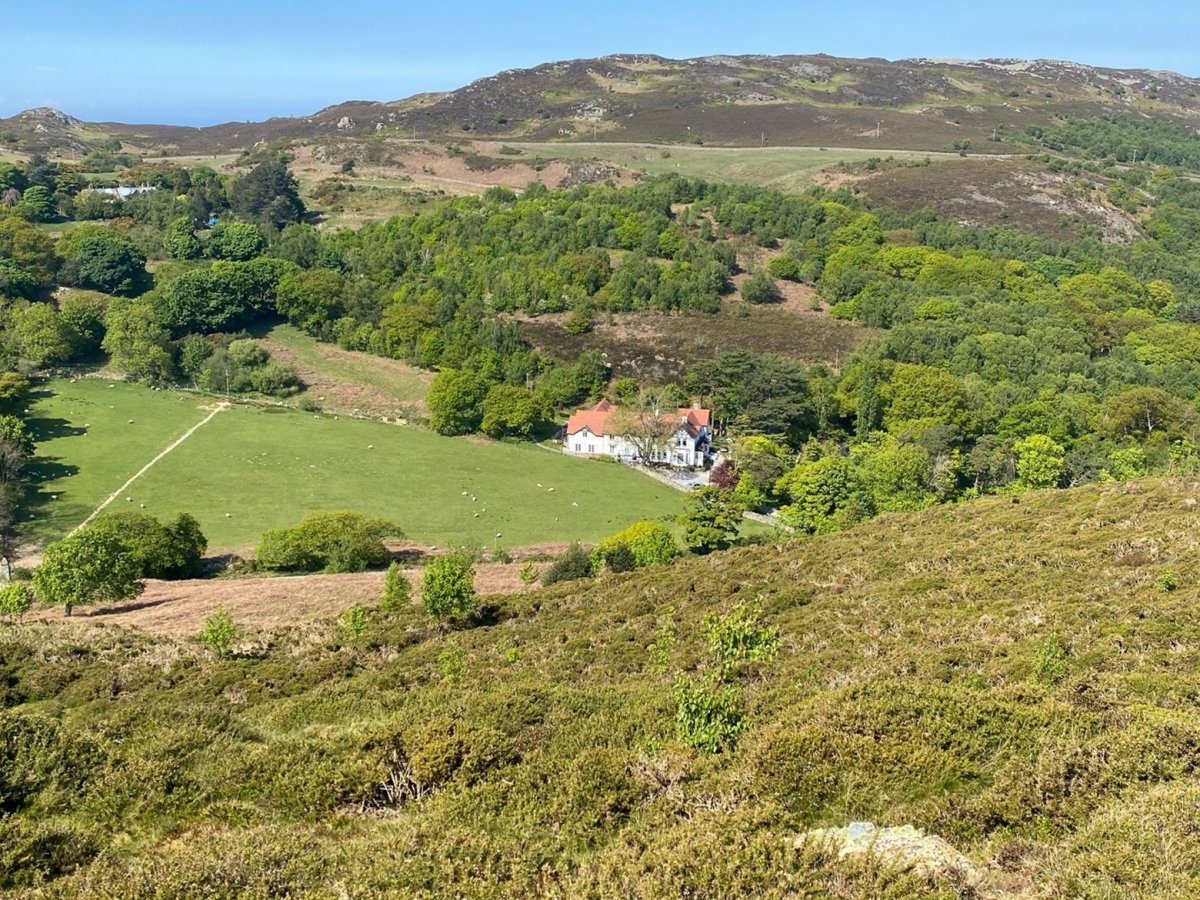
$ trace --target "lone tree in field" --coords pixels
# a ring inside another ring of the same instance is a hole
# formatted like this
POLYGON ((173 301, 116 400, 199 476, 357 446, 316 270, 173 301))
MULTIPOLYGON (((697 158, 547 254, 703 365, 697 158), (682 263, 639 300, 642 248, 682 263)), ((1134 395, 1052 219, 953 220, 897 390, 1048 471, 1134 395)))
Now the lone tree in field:
POLYGON ((454 552, 435 558, 426 568, 422 581, 422 604, 427 613, 439 621, 444 621, 470 614, 475 608, 474 573, 471 558, 463 552, 454 552))
POLYGON ((93 529, 85 529, 47 547, 41 564, 34 574, 35 592, 42 603, 63 605, 65 616, 70 616, 75 606, 131 599, 141 594, 145 586, 138 578, 138 565, 121 540, 111 533, 93 529))

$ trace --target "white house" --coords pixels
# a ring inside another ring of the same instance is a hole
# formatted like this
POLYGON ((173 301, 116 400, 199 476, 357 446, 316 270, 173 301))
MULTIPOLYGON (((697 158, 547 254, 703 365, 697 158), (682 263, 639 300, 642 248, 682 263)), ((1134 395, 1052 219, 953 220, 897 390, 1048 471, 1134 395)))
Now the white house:
POLYGON ((609 456, 625 462, 642 462, 688 468, 703 466, 711 453, 711 410, 694 407, 679 408, 674 415, 678 417, 678 426, 673 433, 668 433, 671 413, 660 414, 655 421, 662 424, 652 430, 658 431, 665 436, 658 440, 639 439, 619 432, 618 408, 605 399, 590 409, 577 411, 570 417, 564 430, 563 452, 583 456, 609 456), (643 458, 643 451, 650 443, 649 458, 643 458))

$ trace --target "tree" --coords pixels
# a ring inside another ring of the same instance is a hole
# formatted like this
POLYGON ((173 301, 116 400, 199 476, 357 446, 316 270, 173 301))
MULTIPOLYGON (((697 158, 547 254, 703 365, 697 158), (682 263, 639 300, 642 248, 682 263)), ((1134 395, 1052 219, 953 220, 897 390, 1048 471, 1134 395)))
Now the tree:
POLYGON ((529 391, 521 387, 497 384, 490 388, 481 406, 482 416, 480 428, 486 434, 494 438, 502 437, 507 435, 523 437, 529 436, 546 416, 537 398, 529 391))
POLYGON ((402 609, 409 603, 411 592, 411 587, 408 579, 402 567, 396 562, 392 562, 386 571, 384 582, 384 588, 379 607, 383 611, 392 611, 402 609))
POLYGON ((53 285, 60 263, 53 240, 28 222, 19 218, 11 217, 6 219, 0 219, 0 257, 7 258, 20 270, 36 280, 40 286, 53 285))
POLYGON ((431 427, 440 434, 453 435, 471 433, 480 427, 483 415, 483 404, 489 389, 487 382, 472 372, 449 369, 440 372, 434 378, 426 397, 426 403, 429 410, 431 427))
POLYGON ((106 320, 107 331, 102 342, 103 350, 109 354, 113 367, 136 379, 155 384, 169 382, 174 374, 173 351, 169 333, 159 322, 153 309, 145 302, 130 302, 110 307, 106 320))
POLYGON ((100 226, 83 226, 96 228, 84 237, 67 245, 72 249, 63 268, 63 279, 76 286, 122 296, 133 296, 145 290, 150 280, 145 267, 145 257, 125 238, 108 228, 100 226))
POLYGON ((856 488, 854 468, 847 458, 836 453, 817 460, 807 460, 800 463, 781 479, 780 490, 791 502, 779 510, 780 518, 787 524, 809 534, 822 534, 838 530, 836 514, 850 499, 856 488))
POLYGON ((742 507, 730 493, 713 486, 708 486, 689 493, 684 502, 684 511, 679 520, 685 529, 684 542, 695 553, 704 554, 731 546, 739 531, 742 517, 742 507))
POLYGON ((108 298, 103 294, 78 290, 68 290, 59 293, 58 308, 62 321, 68 330, 73 349, 73 357, 80 357, 90 355, 99 349, 104 333, 104 321, 108 306, 108 298))
POLYGON ((439 621, 445 621, 474 612, 475 605, 474 574, 471 558, 463 552, 453 552, 435 558, 427 566, 422 579, 422 604, 426 612, 439 621))
POLYGON ((1113 396, 1104 404, 1100 428, 1101 433, 1112 438, 1135 436, 1146 438, 1156 434, 1169 435, 1176 433, 1195 420, 1195 413, 1161 387, 1135 387, 1113 396))
POLYGON ((0 298, 7 299, 34 299, 38 293, 39 285, 35 279, 15 265, 11 260, 0 259, 0 298))
POLYGON ((176 579, 193 577, 200 574, 203 555, 207 547, 207 541, 196 519, 186 513, 180 515, 173 523, 163 524, 151 515, 134 512, 104 513, 82 530, 96 530, 110 534, 122 544, 135 563, 137 578, 176 579))
POLYGON ((229 201, 234 212, 247 220, 266 223, 277 229, 300 220, 305 215, 305 208, 298 191, 298 183, 281 156, 259 164, 244 176, 235 180, 229 191, 229 201))
POLYGON ((258 227, 251 222, 231 221, 222 221, 216 225, 208 235, 205 248, 208 256, 217 259, 235 261, 247 261, 259 256, 265 250, 266 244, 258 227))
POLYGON ((202 629, 198 639, 215 657, 226 658, 231 652, 234 644, 241 636, 242 630, 234 621, 232 617, 224 607, 219 605, 215 610, 204 619, 202 629))
POLYGON ((34 576, 35 592, 42 603, 62 605, 66 616, 70 616, 74 607, 99 602, 113 602, 137 597, 145 587, 137 575, 137 565, 122 542, 110 533, 92 529, 84 529, 46 547, 43 559, 34 576))
POLYGON ((74 336, 57 309, 49 303, 33 303, 15 316, 11 329, 12 339, 21 358, 38 367, 65 362, 71 358, 75 347, 74 336))
POLYGON ((1062 477, 1065 457, 1064 447, 1045 434, 1034 434, 1015 442, 1016 466, 1019 485, 1028 488, 1047 488, 1056 486, 1062 477))
POLYGON ((276 311, 290 322, 312 335, 319 335, 343 314, 342 297, 345 287, 343 276, 335 270, 317 268, 297 271, 284 276, 279 282, 275 294, 276 311))
POLYGON ((194 231, 194 220, 189 216, 182 216, 172 221, 163 234, 163 248, 166 254, 173 259, 182 260, 189 260, 199 258, 204 250, 194 231))
POLYGON ((263 568, 276 571, 314 571, 323 569, 331 573, 361 571, 387 562, 390 556, 383 542, 386 538, 402 537, 402 533, 396 525, 384 519, 350 511, 315 511, 307 514, 293 527, 268 530, 261 536, 255 555, 255 561, 263 568))
POLYGON ((40 185, 32 185, 23 192, 21 201, 16 205, 16 213, 31 222, 47 222, 52 220, 57 213, 52 193, 49 189, 40 185))
POLYGON ((6 615, 19 621, 32 606, 34 595, 33 591, 29 584, 21 582, 7 584, 0 588, 0 614, 6 615))

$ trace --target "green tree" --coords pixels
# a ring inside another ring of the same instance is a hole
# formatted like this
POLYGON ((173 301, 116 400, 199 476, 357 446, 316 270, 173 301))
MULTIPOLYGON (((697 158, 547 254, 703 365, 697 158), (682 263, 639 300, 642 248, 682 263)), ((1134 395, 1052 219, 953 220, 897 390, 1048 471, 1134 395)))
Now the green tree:
POLYGON ((643 567, 668 563, 679 555, 679 548, 671 531, 667 526, 659 522, 643 521, 634 524, 600 542, 595 551, 597 558, 603 562, 610 562, 610 557, 624 549, 628 550, 636 567, 643 567))
POLYGON ((169 333, 159 322, 153 309, 145 302, 129 302, 111 307, 106 318, 106 333, 102 342, 102 346, 114 368, 136 379, 155 384, 169 382, 174 376, 173 350, 169 333))
POLYGON ((405 572, 398 562, 392 562, 385 573, 384 588, 380 603, 380 610, 385 611, 393 611, 405 608, 409 604, 411 593, 411 585, 405 572))
POLYGON ((56 216, 57 212, 52 193, 48 188, 40 185, 32 185, 23 192, 21 201, 16 208, 17 214, 31 222, 49 222, 56 216))
POLYGON ((422 606, 428 614, 439 621, 445 621, 472 613, 475 608, 474 572, 471 558, 463 552, 453 552, 434 558, 426 567, 422 580, 422 606))
POLYGON ((704 554, 731 546, 739 531, 742 518, 742 507, 735 497, 717 487, 708 486, 689 493, 684 502, 684 511, 679 520, 685 529, 684 540, 686 546, 694 552, 704 554))
POLYGON ((853 464, 847 458, 835 453, 816 460, 806 460, 796 466, 779 481, 779 491, 790 502, 779 510, 779 516, 785 523, 808 534, 823 534, 838 530, 837 512, 854 496, 858 486, 853 464))
POLYGON ((96 290, 121 296, 132 296, 142 292, 150 282, 145 266, 145 257, 125 238, 108 228, 98 227, 84 237, 67 245, 70 252, 63 267, 62 277, 67 282, 82 288, 96 290))
POLYGON ((239 640, 243 632, 223 606, 218 606, 212 613, 205 617, 199 637, 200 643, 215 656, 219 658, 225 658, 229 656, 235 643, 239 640))
POLYGON ((251 222, 233 221, 222 221, 213 228, 207 238, 205 248, 208 256, 217 259, 233 261, 248 261, 262 254, 267 246, 258 227, 251 222))
POLYGON ((109 533, 91 529, 83 529, 68 537, 49 545, 34 576, 35 590, 40 602, 63 606, 65 615, 70 616, 74 607, 99 602, 113 602, 137 597, 145 587, 137 575, 137 565, 121 541, 109 533))
POLYGON ((448 435, 466 434, 477 430, 481 425, 483 414, 483 404, 489 389, 487 382, 473 373, 461 370, 443 370, 434 378, 426 397, 426 402, 430 415, 430 424, 437 433, 448 435))
POLYGON ((180 260, 198 259, 203 254, 203 248, 195 233, 193 219, 189 216, 181 216, 171 222, 165 231, 163 237, 163 250, 170 258, 180 260))
POLYGON ((73 348, 73 356, 77 358, 87 356, 99 350, 104 334, 104 321, 108 306, 108 299, 104 294, 79 290, 67 290, 59 293, 58 306, 62 319, 68 330, 73 348))
POLYGON ((196 519, 187 514, 182 514, 172 523, 164 524, 151 515, 134 512, 103 513, 82 530, 94 530, 109 534, 120 542, 134 562, 137 578, 176 579, 194 577, 200 574, 203 555, 207 547, 207 541, 196 519))
POLYGON ((289 170, 283 158, 279 157, 259 164, 244 176, 235 180, 229 189, 229 203, 236 214, 250 221, 266 223, 277 229, 298 221, 305 215, 305 208, 298 191, 298 183, 289 170))
POLYGON ((1045 434, 1034 434, 1015 442, 1016 467, 1019 485, 1028 488, 1046 488, 1056 486, 1062 477, 1065 458, 1064 447, 1045 434))
POLYGON ((20 270, 36 280, 41 286, 49 286, 54 283, 60 264, 60 259, 56 252, 53 240, 28 222, 19 218, 0 218, 0 257, 7 258, 20 270))
POLYGON ((344 572, 359 571, 386 563, 390 557, 383 543, 384 539, 401 537, 402 533, 396 525, 384 519, 350 511, 316 511, 306 514, 295 527, 268 530, 261 536, 255 555, 256 562, 265 569, 280 571, 313 571, 344 572))
POLYGON ((53 305, 46 303, 34 303, 12 317, 11 336, 20 357, 37 367, 67 362, 72 356, 75 345, 72 334, 59 312, 53 305))
POLYGON ((318 335, 343 314, 342 298, 345 288, 343 276, 338 271, 327 269, 310 269, 290 273, 280 280, 275 293, 275 306, 280 315, 310 334, 318 335))
POLYGON ((0 587, 0 614, 6 615, 19 621, 32 606, 34 598, 34 591, 28 583, 20 582, 14 582, 0 587))
POLYGON ((485 434, 495 438, 506 436, 528 437, 545 418, 541 404, 532 392, 520 387, 496 384, 488 390, 481 407, 482 416, 480 427, 485 434))

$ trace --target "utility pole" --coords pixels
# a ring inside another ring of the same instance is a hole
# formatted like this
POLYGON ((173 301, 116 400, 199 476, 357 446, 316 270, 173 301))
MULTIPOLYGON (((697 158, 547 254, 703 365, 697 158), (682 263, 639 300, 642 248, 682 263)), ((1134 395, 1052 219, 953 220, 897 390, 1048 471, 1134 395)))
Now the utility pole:
POLYGON ((761 146, 765 147, 765 132, 760 132, 761 146))

